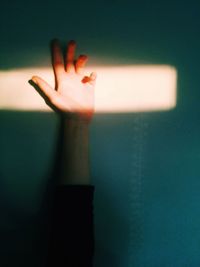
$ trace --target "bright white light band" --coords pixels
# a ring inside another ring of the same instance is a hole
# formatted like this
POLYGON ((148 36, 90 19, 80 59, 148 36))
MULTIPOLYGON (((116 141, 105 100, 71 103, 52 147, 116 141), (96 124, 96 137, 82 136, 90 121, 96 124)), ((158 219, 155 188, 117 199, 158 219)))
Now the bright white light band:
MULTIPOLYGON (((95 71, 98 74, 95 91, 95 109, 97 113, 113 113, 134 112, 147 111, 166 110, 174 108, 176 104, 177 73, 175 67, 164 65, 134 65, 132 66, 94 67, 90 68, 86 68, 86 75, 90 74, 91 71, 95 71)), ((27 81, 34 75, 38 75, 47 80, 50 84, 54 85, 54 78, 52 69, 27 68, 0 72, 0 109, 13 110, 37 110, 50 111, 50 109, 41 97, 27 81)))

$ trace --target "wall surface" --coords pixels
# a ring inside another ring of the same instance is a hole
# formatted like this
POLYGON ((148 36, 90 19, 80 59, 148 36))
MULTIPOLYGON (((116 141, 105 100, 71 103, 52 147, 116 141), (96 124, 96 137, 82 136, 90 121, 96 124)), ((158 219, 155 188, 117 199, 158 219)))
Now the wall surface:
MULTIPOLYGON (((162 112, 104 115, 96 114, 90 129, 92 181, 96 188, 95 197, 95 220, 96 244, 95 267, 162 267, 200 267, 200 196, 199 192, 200 184, 200 77, 199 72, 200 50, 200 5, 198 1, 133 1, 129 0, 75 1, 18 1, 5 1, 0 4, 0 70, 7 70, 32 67, 50 66, 48 43, 54 37, 60 38, 63 42, 74 38, 78 43, 78 52, 89 54, 91 59, 89 64, 109 65, 132 64, 165 64, 174 66, 178 71, 177 105, 173 110, 162 112)), ((0 110, 0 119, 0 266, 43 266, 45 255, 45 235, 43 230, 45 213, 45 192, 54 163, 59 122, 57 116, 51 113, 8 111, 0 110)))

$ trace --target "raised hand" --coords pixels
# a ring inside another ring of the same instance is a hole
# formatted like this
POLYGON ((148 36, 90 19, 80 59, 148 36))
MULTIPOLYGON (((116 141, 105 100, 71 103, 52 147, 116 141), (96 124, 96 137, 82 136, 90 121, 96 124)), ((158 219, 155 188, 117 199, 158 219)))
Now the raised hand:
POLYGON ((90 122, 93 116, 94 112, 94 90, 96 79, 96 73, 92 72, 89 76, 85 76, 84 71, 84 67, 88 58, 86 55, 80 55, 77 60, 74 59, 75 55, 75 51, 76 45, 75 41, 70 41, 67 45, 66 52, 64 56, 63 56, 60 45, 58 40, 54 40, 52 43, 52 63, 54 71, 55 79, 55 89, 51 86, 45 81, 41 78, 37 76, 33 76, 32 80, 42 92, 42 94, 47 103, 49 103, 51 107, 72 118, 89 121, 90 122))

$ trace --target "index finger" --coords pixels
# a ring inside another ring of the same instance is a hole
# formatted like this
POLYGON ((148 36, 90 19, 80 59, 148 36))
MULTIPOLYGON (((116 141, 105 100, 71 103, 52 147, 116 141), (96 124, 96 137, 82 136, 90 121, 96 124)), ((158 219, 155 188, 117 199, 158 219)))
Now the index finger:
POLYGON ((52 62, 55 74, 57 76, 62 73, 64 72, 64 67, 62 51, 60 45, 59 41, 56 39, 55 38, 52 42, 52 47, 51 45, 52 51, 52 62))

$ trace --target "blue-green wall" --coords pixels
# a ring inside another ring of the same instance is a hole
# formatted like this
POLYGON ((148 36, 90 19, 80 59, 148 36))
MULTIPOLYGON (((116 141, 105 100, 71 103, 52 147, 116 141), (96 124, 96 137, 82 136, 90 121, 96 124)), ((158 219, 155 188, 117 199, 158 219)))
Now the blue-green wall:
MULTIPOLYGON (((132 114, 101 115, 96 114, 91 126, 91 156, 92 182, 96 186, 95 199, 95 216, 96 246, 95 267, 200 267, 200 261, 200 132, 200 83, 199 79, 200 45, 200 4, 196 1, 126 1, 115 0, 93 1, 89 0, 83 1, 20 1, 0 3, 0 70, 39 66, 50 66, 48 43, 55 36, 64 41, 75 39, 78 43, 78 53, 86 53, 91 57, 90 64, 170 64, 178 70, 177 105, 174 110, 163 112, 132 114)), ((43 266, 45 255, 45 209, 46 189, 55 159, 59 123, 57 115, 51 113, 0 111, 0 259, 0 267, 13 266, 43 266)))

